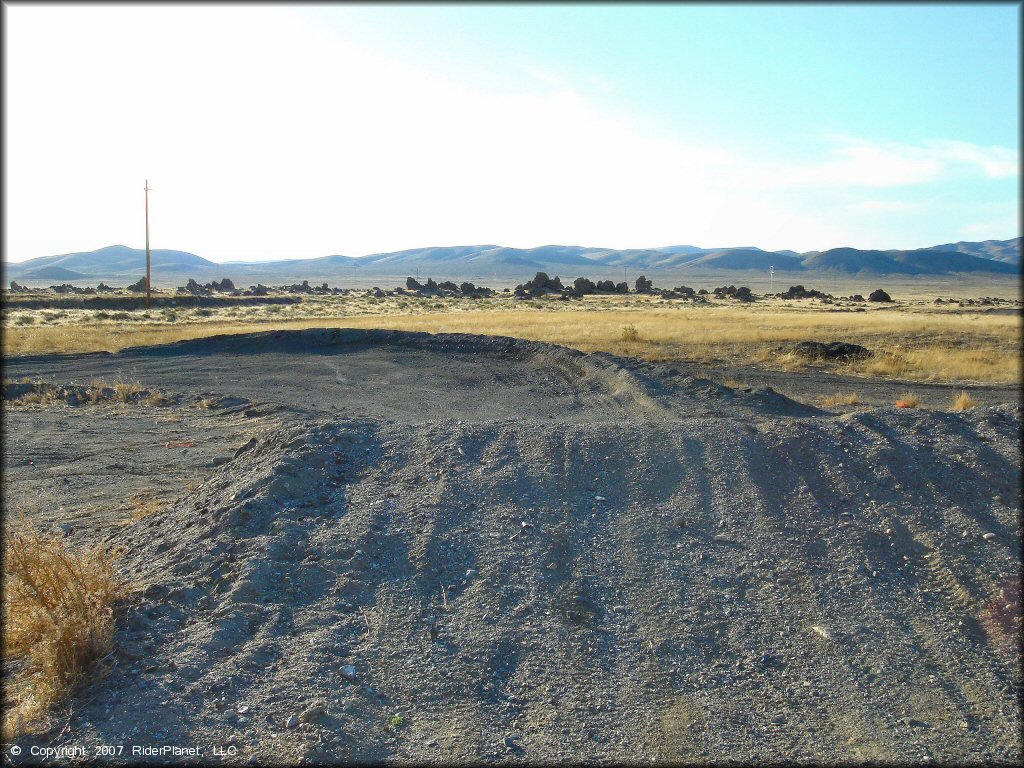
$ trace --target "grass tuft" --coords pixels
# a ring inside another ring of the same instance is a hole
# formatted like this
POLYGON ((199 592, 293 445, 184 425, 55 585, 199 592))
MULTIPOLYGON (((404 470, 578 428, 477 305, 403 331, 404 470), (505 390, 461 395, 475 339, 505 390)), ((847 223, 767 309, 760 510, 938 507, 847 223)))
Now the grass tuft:
POLYGON ((919 404, 919 398, 913 393, 908 391, 901 394, 895 403, 897 407, 904 408, 917 408, 919 404))
POLYGON ((954 411, 963 411, 975 408, 978 404, 977 400, 965 391, 959 391, 953 397, 951 408, 954 411))
POLYGON ((162 510, 167 506, 167 502, 158 501, 153 494, 139 494, 131 498, 129 503, 130 509, 130 517, 133 522, 137 522, 153 514, 162 510))
POLYGON ((859 395, 856 393, 840 393, 838 392, 830 396, 823 396, 820 401, 822 406, 829 407, 844 405, 856 405, 860 403, 859 395))
POLYGON ((127 591, 115 572, 115 554, 103 548, 93 548, 79 554, 69 551, 61 539, 25 528, 21 531, 5 530, 3 545, 4 576, 3 599, 3 657, 11 672, 3 704, 3 739, 10 739, 25 731, 52 706, 85 681, 97 662, 112 651, 114 625, 114 607, 127 591))
POLYGON ((115 393, 115 397, 118 402, 125 403, 129 402, 134 399, 140 394, 146 391, 138 381, 131 382, 129 381, 119 380, 114 383, 113 388, 115 393))

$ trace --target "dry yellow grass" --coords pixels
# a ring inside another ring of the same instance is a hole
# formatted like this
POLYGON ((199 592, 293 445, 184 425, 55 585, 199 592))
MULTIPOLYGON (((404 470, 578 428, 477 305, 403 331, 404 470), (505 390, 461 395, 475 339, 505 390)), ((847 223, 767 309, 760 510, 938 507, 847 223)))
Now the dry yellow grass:
POLYGON ((859 395, 856 393, 840 393, 838 392, 830 396, 821 397, 820 401, 822 406, 829 407, 844 405, 856 405, 860 403, 859 395))
POLYGON ((640 339, 640 335, 638 329, 632 324, 628 324, 623 327, 620 340, 627 343, 637 343, 640 339))
POLYGON ((978 405, 977 400, 965 391, 960 391, 953 396, 952 404, 951 407, 953 411, 963 411, 972 409, 978 405))
POLYGON ((129 514, 131 522, 137 522, 165 508, 167 503, 156 499, 153 494, 139 494, 131 498, 129 504, 129 514))
POLYGON ((809 365, 806 359, 776 351, 782 342, 842 340, 862 344, 877 353, 871 357, 839 367, 840 371, 857 375, 940 381, 1013 382, 1021 379, 1021 326, 1019 316, 955 312, 947 310, 839 312, 765 302, 741 307, 722 305, 703 307, 638 300, 567 303, 542 299, 525 308, 520 302, 497 301, 478 306, 475 302, 463 302, 456 311, 450 304, 440 304, 446 310, 396 314, 344 314, 239 322, 216 318, 182 325, 129 322, 4 328, 4 355, 81 351, 115 351, 129 346, 155 344, 227 333, 337 326, 506 335, 561 344, 582 350, 634 355, 657 361, 688 360, 711 363, 753 364, 786 370, 799 370, 809 365))
POLYGON ((55 703, 74 689, 88 674, 96 662, 110 653, 113 639, 115 605, 126 592, 115 571, 113 553, 97 547, 80 554, 69 551, 61 540, 24 528, 20 531, 7 530, 4 535, 3 652, 5 665, 12 665, 3 704, 3 739, 9 739, 26 730, 55 703))
POLYGON ((130 381, 118 380, 113 385, 116 400, 122 403, 126 403, 145 390, 138 381, 130 381))
POLYGON ((908 391, 901 394, 896 402, 897 406, 907 408, 916 408, 919 404, 919 399, 917 395, 908 391))

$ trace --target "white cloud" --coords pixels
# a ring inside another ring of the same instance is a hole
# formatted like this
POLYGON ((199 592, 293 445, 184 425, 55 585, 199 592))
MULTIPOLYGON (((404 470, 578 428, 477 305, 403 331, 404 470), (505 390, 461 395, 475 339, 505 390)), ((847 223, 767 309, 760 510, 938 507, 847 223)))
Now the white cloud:
POLYGON ((888 213, 914 213, 923 211, 927 209, 929 204, 925 202, 913 202, 897 200, 866 200, 858 202, 852 203, 848 205, 849 210, 870 213, 890 214, 888 213))
POLYGON ((961 141, 937 140, 928 143, 929 150, 948 164, 962 164, 969 168, 973 166, 981 169, 988 178, 1017 178, 1020 172, 1020 156, 1018 150, 997 146, 981 146, 961 141))
POLYGON ((921 185, 963 176, 980 176, 988 178, 1009 178, 1019 174, 1019 151, 1003 147, 985 147, 961 141, 933 140, 917 145, 893 142, 871 142, 861 138, 848 136, 830 136, 832 146, 826 159, 810 163, 753 163, 750 182, 766 188, 888 188, 921 185))

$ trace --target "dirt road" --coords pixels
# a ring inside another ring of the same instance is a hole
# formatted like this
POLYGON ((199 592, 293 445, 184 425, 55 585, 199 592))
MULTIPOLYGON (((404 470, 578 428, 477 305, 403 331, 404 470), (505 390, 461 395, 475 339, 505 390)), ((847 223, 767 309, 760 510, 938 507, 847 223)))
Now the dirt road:
POLYGON ((990 390, 982 408, 962 413, 881 408, 838 414, 762 389, 734 390, 680 369, 505 338, 316 330, 206 340, 107 354, 27 358, 8 362, 6 375, 65 383, 126 377, 179 397, 175 406, 5 406, 5 506, 53 492, 51 505, 31 512, 45 525, 72 524, 71 543, 104 540, 125 548, 123 571, 141 590, 119 625, 119 665, 52 729, 18 744, 198 745, 210 761, 695 761, 1019 761, 1021 669, 1011 625, 999 622, 1020 572, 1020 411, 1011 388, 990 390), (124 500, 149 484, 172 502, 164 510, 124 526, 124 500), (83 482, 59 481, 72 466, 83 482))

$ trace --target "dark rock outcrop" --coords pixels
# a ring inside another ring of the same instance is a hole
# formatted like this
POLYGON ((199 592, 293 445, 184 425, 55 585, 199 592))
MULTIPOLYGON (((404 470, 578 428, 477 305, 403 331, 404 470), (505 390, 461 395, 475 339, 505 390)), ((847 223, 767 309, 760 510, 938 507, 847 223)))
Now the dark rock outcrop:
POLYGON ((814 341, 803 341, 785 346, 781 349, 795 352, 809 358, 821 360, 845 360, 862 358, 872 355, 871 351, 860 345, 837 341, 826 343, 814 341))

